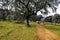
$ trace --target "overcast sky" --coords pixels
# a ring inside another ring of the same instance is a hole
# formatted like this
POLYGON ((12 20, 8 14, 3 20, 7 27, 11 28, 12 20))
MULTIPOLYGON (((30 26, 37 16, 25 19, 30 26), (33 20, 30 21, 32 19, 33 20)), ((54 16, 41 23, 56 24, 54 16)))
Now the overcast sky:
POLYGON ((56 14, 60 14, 60 0, 55 0, 58 2, 53 4, 55 4, 57 9, 56 12, 57 13, 54 13, 53 13, 51 8, 47 8, 50 13, 47 14, 49 15, 44 15, 40 13, 42 12, 38 11, 37 14, 38 15, 42 15, 44 17, 50 16, 55 14, 58 13, 56 14))
MULTIPOLYGON (((51 8, 48 8, 48 11, 51 12, 47 14, 49 15, 44 15, 40 13, 42 12, 38 11, 37 14, 38 15, 43 15, 44 17, 49 16, 56 14, 56 13, 53 13, 51 8)), ((60 3, 57 7, 57 10, 56 10, 57 14, 60 14, 60 3)))

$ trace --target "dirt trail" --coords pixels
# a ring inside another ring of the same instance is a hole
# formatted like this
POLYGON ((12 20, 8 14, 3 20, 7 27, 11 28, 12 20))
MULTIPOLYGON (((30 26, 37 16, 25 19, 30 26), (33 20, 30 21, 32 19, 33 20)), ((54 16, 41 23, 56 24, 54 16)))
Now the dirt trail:
POLYGON ((58 35, 55 34, 43 27, 43 25, 39 24, 37 24, 36 29, 36 40, 60 40, 60 37, 59 39, 58 35))

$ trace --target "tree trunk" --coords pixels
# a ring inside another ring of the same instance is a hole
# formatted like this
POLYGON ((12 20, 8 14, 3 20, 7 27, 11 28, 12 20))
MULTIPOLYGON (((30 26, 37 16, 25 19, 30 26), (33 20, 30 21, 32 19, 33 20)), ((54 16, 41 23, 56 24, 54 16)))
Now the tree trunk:
POLYGON ((27 26, 29 27, 30 26, 29 21, 29 17, 26 17, 27 26))

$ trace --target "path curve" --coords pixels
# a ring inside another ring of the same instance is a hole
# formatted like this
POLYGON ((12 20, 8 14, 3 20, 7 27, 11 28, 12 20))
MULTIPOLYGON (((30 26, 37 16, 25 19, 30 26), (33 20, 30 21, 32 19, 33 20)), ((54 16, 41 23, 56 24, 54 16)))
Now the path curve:
POLYGON ((36 29, 36 40, 60 40, 60 37, 59 39, 58 35, 55 34, 45 28, 44 28, 42 24, 37 24, 36 29))

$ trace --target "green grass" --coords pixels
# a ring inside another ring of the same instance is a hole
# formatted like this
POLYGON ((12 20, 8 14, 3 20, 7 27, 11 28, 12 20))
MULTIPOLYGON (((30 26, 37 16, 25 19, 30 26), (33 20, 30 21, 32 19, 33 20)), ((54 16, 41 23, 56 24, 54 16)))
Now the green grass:
POLYGON ((45 22, 44 24, 45 28, 46 28, 55 33, 56 35, 57 33, 60 37, 60 24, 58 25, 57 23, 56 25, 54 24, 48 23, 50 22, 45 22))
MULTIPOLYGON (((0 21, 0 40, 35 40, 35 36, 34 32, 35 34, 35 29, 36 23, 34 22, 30 22, 31 27, 27 27, 26 24, 27 23, 19 24, 18 24, 13 21, 14 22, 4 21, 0 21)), ((60 25, 53 25, 55 24, 52 25, 51 23, 47 22, 44 23, 45 28, 46 28, 55 33, 59 35, 60 35, 60 25)))
POLYGON ((31 27, 27 27, 26 24, 17 24, 14 22, 2 21, 0 21, 0 40, 34 40, 36 38, 34 37, 35 25, 37 23, 31 22, 30 23, 31 27))

